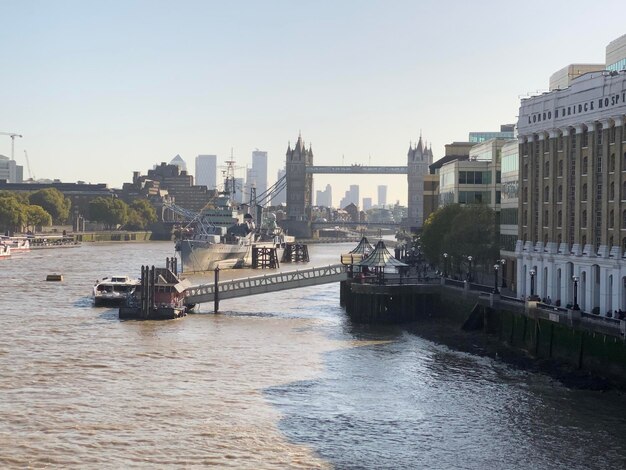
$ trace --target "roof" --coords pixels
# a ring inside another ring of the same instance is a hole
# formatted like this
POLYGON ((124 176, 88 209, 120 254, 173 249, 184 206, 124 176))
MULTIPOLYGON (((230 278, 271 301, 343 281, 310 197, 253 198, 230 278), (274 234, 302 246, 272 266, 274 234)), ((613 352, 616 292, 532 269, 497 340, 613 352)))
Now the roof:
POLYGON ((383 241, 381 239, 376 245, 373 252, 359 263, 358 264, 359 266, 376 267, 405 267, 409 265, 403 263, 392 256, 387 249, 383 241))
POLYGON ((371 253, 374 249, 374 248, 369 242, 365 236, 363 236, 356 247, 348 253, 355 254, 360 254, 367 255, 371 253))

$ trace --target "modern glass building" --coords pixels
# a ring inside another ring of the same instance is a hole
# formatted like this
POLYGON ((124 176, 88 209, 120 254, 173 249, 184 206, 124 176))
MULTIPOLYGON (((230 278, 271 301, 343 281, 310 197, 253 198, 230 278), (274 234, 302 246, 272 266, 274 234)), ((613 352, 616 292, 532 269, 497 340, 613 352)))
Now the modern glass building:
POLYGON ((198 155, 195 160, 195 181, 196 185, 202 185, 207 186, 208 189, 215 189, 217 186, 217 159, 216 155, 198 155))

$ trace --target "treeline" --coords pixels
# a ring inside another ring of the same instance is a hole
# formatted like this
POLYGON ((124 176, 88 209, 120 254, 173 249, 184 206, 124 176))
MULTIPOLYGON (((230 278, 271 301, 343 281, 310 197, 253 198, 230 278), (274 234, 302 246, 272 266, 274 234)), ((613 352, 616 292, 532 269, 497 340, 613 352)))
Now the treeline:
MULTIPOLYGON (((5 231, 19 232, 33 230, 37 227, 49 226, 53 224, 66 224, 70 219, 71 201, 55 188, 47 188, 35 192, 27 193, 4 191, 0 191, 0 230, 5 231)), ((90 221, 103 223, 108 229, 114 229, 119 227, 131 230, 145 230, 147 226, 157 220, 156 212, 146 199, 136 199, 130 205, 119 199, 115 198, 97 197, 89 203, 88 214, 83 214, 90 221)))

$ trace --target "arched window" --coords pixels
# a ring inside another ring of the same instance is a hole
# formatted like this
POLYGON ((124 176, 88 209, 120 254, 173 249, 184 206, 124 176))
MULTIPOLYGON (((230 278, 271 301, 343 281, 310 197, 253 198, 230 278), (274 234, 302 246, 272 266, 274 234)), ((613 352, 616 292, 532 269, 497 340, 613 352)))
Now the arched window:
POLYGON ((549 202, 549 186, 545 186, 544 191, 544 202, 549 202))
POLYGON ((559 185, 557 191, 557 202, 562 202, 563 196, 563 189, 562 185, 559 185))
POLYGON ((626 196, 626 182, 625 180, 622 184, 622 200, 625 194, 626 196))
POLYGON ((525 187, 523 189, 523 202, 528 202, 528 189, 529 188, 525 187))
POLYGON ((528 225, 528 211, 526 210, 524 210, 523 215, 523 224, 524 226, 528 225))
MULTIPOLYGON (((528 163, 524 163, 523 168, 523 179, 528 179, 528 163)), ((626 159, 626 155, 625 153, 625 157, 626 159)))
POLYGON ((615 155, 613 152, 610 156, 609 165, 609 171, 611 172, 615 172, 615 155))
POLYGON ((587 201, 587 185, 585 182, 582 187, 581 198, 582 201, 587 201))
POLYGON ((557 213, 557 227, 562 227, 562 212, 560 209, 557 213))
POLYGON ((622 220, 622 224, 621 228, 624 229, 626 229, 626 210, 624 210, 622 216, 623 214, 622 220))
POLYGON ((587 236, 585 235, 583 235, 581 240, 583 248, 584 248, 584 247, 587 243, 587 236))
POLYGON ((610 210, 609 214, 609 218, 608 225, 610 229, 614 228, 614 210, 610 210))
POLYGON ((550 175, 550 163, 549 161, 545 161, 544 168, 544 177, 549 177, 550 175))
POLYGON ((615 192, 615 187, 614 182, 611 182, 609 186, 609 200, 612 201, 614 200, 615 192))
POLYGON ((549 212, 550 211, 546 210, 544 212, 544 217, 543 226, 545 227, 549 226, 549 212))
POLYGON ((624 152, 623 156, 622 171, 626 171, 626 152, 624 152))
POLYGON ((559 160, 558 165, 558 176, 561 177, 563 176, 563 169, 564 165, 563 160, 559 160))
POLYGON ((611 248, 614 244, 614 237, 611 235, 609 238, 609 248, 611 248))
POLYGON ((586 228, 587 226, 587 211, 585 210, 583 210, 581 214, 581 226, 582 228, 586 228))
POLYGON ((588 158, 586 155, 583 159, 582 166, 582 174, 585 175, 587 174, 588 170, 588 158))

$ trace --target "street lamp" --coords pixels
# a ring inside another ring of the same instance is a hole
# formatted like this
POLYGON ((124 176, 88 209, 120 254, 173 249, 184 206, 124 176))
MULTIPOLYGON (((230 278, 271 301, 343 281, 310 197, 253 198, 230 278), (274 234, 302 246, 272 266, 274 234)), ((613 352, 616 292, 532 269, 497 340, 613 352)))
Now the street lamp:
POLYGON ((505 267, 506 261, 503 257, 503 259, 500 259, 499 261, 502 266, 502 277, 501 286, 502 288, 506 288, 507 287, 505 279, 505 267))
POLYGON ((531 269, 529 273, 530 275, 531 280, 529 281, 531 282, 530 293, 531 300, 534 300, 534 279, 536 272, 534 269, 531 269))
POLYGON ((468 282, 472 282, 472 262, 473 258, 470 254, 468 257, 467 255, 468 263, 468 273, 467 278, 468 276, 468 282))
POLYGON ((444 261, 444 278, 447 278, 447 261, 448 255, 447 253, 443 253, 444 261))
POLYGON ((578 276, 573 276, 572 278, 574 285, 574 301, 573 310, 579 310, 579 307, 577 303, 577 289, 579 278, 578 276))
POLYGON ((494 294, 498 294, 499 293, 498 286, 498 275, 499 263, 495 263, 493 267, 494 269, 494 294))

